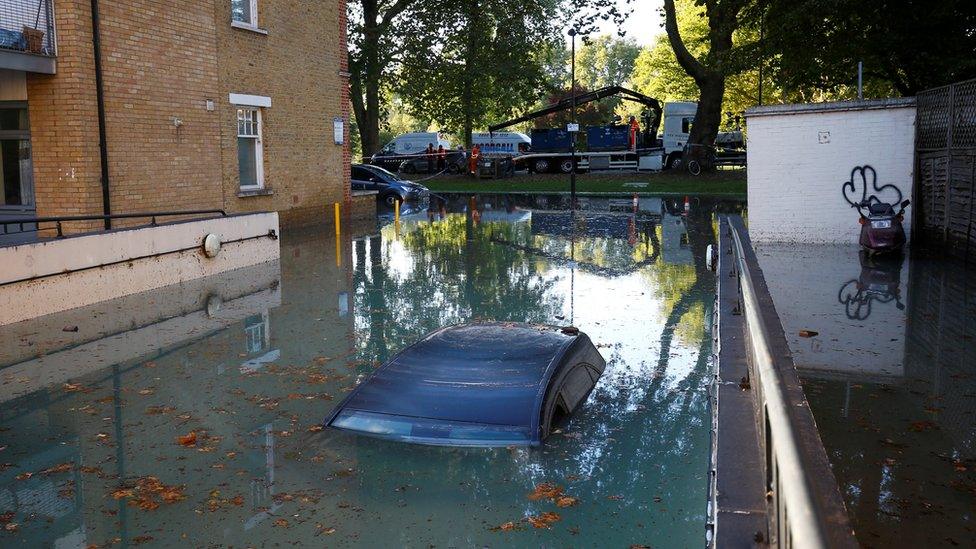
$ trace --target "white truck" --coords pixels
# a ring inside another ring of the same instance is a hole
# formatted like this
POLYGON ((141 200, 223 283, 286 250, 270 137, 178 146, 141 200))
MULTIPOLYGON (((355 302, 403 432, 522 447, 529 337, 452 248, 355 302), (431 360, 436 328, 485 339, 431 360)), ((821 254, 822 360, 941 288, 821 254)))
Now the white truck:
MULTIPOLYGON (((664 150, 663 164, 665 169, 680 168, 683 163, 683 154, 695 117, 697 109, 697 102, 672 102, 664 104, 663 113, 663 119, 662 145, 664 150)), ((741 151, 744 147, 744 140, 743 133, 739 130, 720 132, 716 135, 715 145, 718 150, 716 158, 716 164, 736 164, 745 162, 745 155, 741 151)))

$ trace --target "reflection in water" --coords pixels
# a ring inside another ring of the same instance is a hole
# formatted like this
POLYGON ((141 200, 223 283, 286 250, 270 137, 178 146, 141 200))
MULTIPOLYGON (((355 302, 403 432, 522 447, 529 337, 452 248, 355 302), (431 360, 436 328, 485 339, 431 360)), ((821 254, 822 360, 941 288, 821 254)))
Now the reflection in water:
MULTIPOLYGON (((130 310, 131 303, 71 312, 71 321, 95 335, 87 342, 62 341, 67 317, 52 317, 34 327, 0 334, 22 351, 0 375, 6 400, 0 404, 0 515, 9 527, 0 536, 4 544, 79 546, 112 543, 252 545, 295 542, 319 545, 581 545, 624 546, 636 543, 683 547, 702 543, 707 469, 710 338, 707 329, 715 282, 705 267, 705 247, 714 241, 712 210, 725 204, 698 203, 688 211, 659 200, 641 199, 635 213, 632 202, 589 199, 576 221, 559 211, 560 197, 516 198, 498 196, 471 202, 450 197, 435 206, 404 213, 399 230, 387 223, 366 234, 346 235, 337 243, 319 230, 283 234, 281 280, 234 299, 212 300, 202 291, 176 312, 168 298, 145 298, 138 313, 164 317, 105 330, 88 329, 130 310), (588 333, 608 360, 607 372, 577 415, 540 450, 430 448, 361 438, 319 427, 334 403, 384 359, 436 327, 478 319, 575 324, 588 333), (581 503, 567 508, 525 497, 538 482, 555 482, 581 503), (523 517, 552 511, 562 517, 549 529, 534 529, 523 517), (59 364, 52 368, 24 367, 39 361, 59 364), (514 531, 492 529, 511 520, 514 531)), ((255 280, 254 273, 231 273, 240 281, 255 280)))
POLYGON ((884 304, 894 301, 898 310, 904 309, 900 290, 902 258, 898 256, 894 257, 877 255, 872 257, 863 250, 859 253, 861 268, 860 278, 849 280, 842 285, 838 293, 838 301, 844 305, 847 318, 854 320, 865 320, 870 316, 873 302, 884 304))
POLYGON ((843 493, 860 543, 870 547, 971 546, 976 538, 976 339, 976 280, 972 268, 938 257, 856 258, 856 247, 819 246, 803 248, 763 245, 759 259, 783 324, 828 456, 843 493), (800 328, 821 332, 812 339, 798 337, 800 328), (860 266, 857 279, 847 273, 860 266))

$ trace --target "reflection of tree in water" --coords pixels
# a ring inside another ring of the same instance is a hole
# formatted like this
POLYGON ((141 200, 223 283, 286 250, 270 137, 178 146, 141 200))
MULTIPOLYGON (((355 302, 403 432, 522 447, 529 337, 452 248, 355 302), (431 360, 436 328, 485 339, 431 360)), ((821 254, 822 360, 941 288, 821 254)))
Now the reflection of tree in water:
POLYGON ((474 320, 507 320, 529 322, 546 322, 562 308, 562 298, 549 290, 555 281, 544 280, 536 262, 527 261, 524 252, 490 243, 490 233, 516 240, 518 232, 529 230, 525 224, 489 223, 474 226, 463 215, 450 215, 442 221, 404 228, 399 241, 407 253, 400 253, 392 240, 393 232, 389 227, 370 241, 369 258, 365 257, 365 244, 358 244, 355 273, 357 330, 364 359, 384 361, 393 352, 402 348, 428 332, 445 325, 474 320))

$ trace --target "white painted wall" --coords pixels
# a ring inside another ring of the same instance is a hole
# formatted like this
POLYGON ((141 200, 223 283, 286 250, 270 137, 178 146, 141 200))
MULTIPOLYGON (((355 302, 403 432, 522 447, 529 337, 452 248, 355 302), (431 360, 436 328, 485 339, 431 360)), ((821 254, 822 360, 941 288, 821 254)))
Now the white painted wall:
POLYGON ((269 231, 279 232, 277 212, 230 216, 70 237, 0 248, 0 326, 216 274, 278 259, 280 255, 278 239, 268 238, 269 231), (210 233, 217 234, 224 244, 216 258, 207 258, 202 251, 203 238, 210 233))
MULTIPOLYGON (((748 128, 748 197, 750 238, 755 242, 856 243, 860 228, 857 213, 842 197, 841 186, 851 178, 851 171, 855 166, 871 165, 877 173, 877 185, 894 184, 901 190, 904 199, 911 199, 913 178, 915 105, 913 98, 800 105, 779 105, 749 109, 746 113, 748 128)), ((905 228, 910 227, 913 206, 906 211, 905 228)))

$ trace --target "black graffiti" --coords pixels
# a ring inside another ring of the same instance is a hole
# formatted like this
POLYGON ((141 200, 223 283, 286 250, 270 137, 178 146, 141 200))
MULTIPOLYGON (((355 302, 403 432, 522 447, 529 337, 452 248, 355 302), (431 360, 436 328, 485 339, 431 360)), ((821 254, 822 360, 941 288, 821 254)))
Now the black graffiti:
POLYGON ((902 202, 902 192, 895 184, 884 184, 878 188, 876 171, 869 165, 853 167, 850 179, 842 184, 842 194, 847 203, 856 208, 868 206, 873 203, 897 204, 902 202), (877 196, 891 191, 897 194, 897 199, 890 201, 885 201, 877 196), (869 196, 869 178, 871 194, 869 196))

